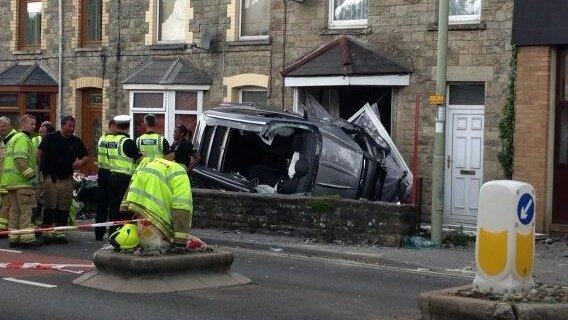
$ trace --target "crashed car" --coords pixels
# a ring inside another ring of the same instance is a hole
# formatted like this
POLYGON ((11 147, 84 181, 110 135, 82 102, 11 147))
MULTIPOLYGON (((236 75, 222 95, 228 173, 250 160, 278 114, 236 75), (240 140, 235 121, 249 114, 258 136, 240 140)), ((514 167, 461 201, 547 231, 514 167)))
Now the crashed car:
POLYGON ((192 183, 200 187, 233 191, 320 196, 336 196, 352 199, 367 199, 372 201, 405 202, 409 199, 412 187, 412 174, 372 108, 368 104, 352 117, 349 122, 341 119, 327 118, 314 119, 294 113, 274 111, 236 104, 227 104, 204 112, 199 119, 193 142, 201 158, 200 163, 191 171, 192 183))

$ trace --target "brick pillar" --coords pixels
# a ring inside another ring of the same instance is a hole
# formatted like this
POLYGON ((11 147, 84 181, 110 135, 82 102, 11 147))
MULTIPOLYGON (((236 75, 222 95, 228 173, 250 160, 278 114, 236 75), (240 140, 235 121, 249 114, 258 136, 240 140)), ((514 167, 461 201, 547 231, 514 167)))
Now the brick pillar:
POLYGON ((547 229, 545 221, 548 186, 548 162, 554 151, 548 149, 549 131, 555 128, 549 128, 549 118, 551 114, 551 87, 554 83, 552 78, 553 56, 552 48, 547 46, 535 46, 533 47, 520 47, 518 53, 518 63, 516 87, 516 112, 514 145, 515 149, 514 166, 514 179, 532 184, 535 188, 537 199, 537 219, 536 224, 537 230, 542 231, 547 229))

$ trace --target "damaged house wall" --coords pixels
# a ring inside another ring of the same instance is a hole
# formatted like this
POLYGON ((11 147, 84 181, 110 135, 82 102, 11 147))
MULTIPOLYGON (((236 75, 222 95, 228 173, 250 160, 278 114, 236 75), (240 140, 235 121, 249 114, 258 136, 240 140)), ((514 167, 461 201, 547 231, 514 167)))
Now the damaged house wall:
MULTIPOLYGON (((293 91, 283 86, 283 78, 280 74, 284 67, 301 56, 341 35, 347 35, 397 57, 413 69, 409 86, 394 89, 392 99, 393 139, 409 164, 412 156, 415 100, 418 95, 422 106, 419 142, 419 176, 425 178, 423 196, 427 212, 430 196, 431 153, 434 131, 434 111, 426 106, 425 96, 435 90, 437 0, 405 0, 369 1, 367 26, 359 29, 333 29, 328 26, 329 0, 308 0, 301 4, 292 1, 272 0, 270 6, 269 38, 265 40, 242 41, 235 37, 238 0, 187 0, 189 33, 182 46, 169 46, 148 42, 154 19, 149 6, 157 2, 148 0, 103 0, 103 40, 100 48, 81 48, 77 42, 80 0, 64 0, 64 31, 63 112, 77 116, 78 132, 81 136, 82 116, 79 93, 82 88, 97 87, 103 89, 103 125, 116 114, 129 112, 129 94, 122 86, 122 82, 137 66, 150 57, 183 57, 214 79, 209 90, 204 93, 204 109, 210 108, 229 98, 236 99, 236 95, 226 93, 236 87, 228 87, 226 79, 243 74, 254 75, 253 85, 265 84, 270 105, 292 109, 293 91), (200 48, 206 29, 213 39, 209 49, 200 48)), ((513 0, 481 0, 481 23, 450 26, 448 59, 449 81, 485 82, 485 139, 483 180, 490 180, 503 177, 496 157, 499 146, 497 125, 499 121, 507 80, 513 0)), ((13 48, 17 0, 0 0, 0 70, 16 62, 39 62, 55 75, 57 74, 57 1, 44 1, 45 23, 41 25, 44 42, 41 50, 20 51, 13 48)), ((244 80, 231 86, 250 85, 244 80)))

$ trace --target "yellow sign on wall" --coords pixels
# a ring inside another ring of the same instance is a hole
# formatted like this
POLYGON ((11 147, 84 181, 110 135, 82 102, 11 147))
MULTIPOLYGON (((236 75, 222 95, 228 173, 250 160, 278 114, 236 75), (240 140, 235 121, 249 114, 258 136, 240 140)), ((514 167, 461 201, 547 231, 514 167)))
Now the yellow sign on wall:
POLYGON ((430 95, 429 96, 429 103, 431 106, 435 106, 444 105, 445 102, 444 95, 436 94, 432 94, 430 95))

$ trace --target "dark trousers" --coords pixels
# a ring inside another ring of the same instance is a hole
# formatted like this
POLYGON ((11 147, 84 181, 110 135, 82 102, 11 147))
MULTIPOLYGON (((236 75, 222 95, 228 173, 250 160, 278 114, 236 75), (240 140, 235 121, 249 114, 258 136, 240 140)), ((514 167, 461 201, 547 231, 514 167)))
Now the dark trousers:
MULTIPOLYGON (((96 217, 96 223, 103 223, 108 221, 109 217, 109 210, 110 206, 109 197, 109 185, 110 171, 104 169, 100 169, 98 175, 98 197, 96 217)), ((95 236, 97 241, 103 240, 104 235, 106 232, 106 227, 96 227, 95 230, 95 236)))
MULTIPOLYGON (((109 211, 109 220, 112 221, 128 220, 132 218, 132 215, 128 213, 120 213, 120 206, 129 186, 131 176, 115 173, 111 173, 109 179, 108 191, 109 203, 110 206, 109 211)), ((112 234, 119 227, 109 227, 109 234, 112 234)))

